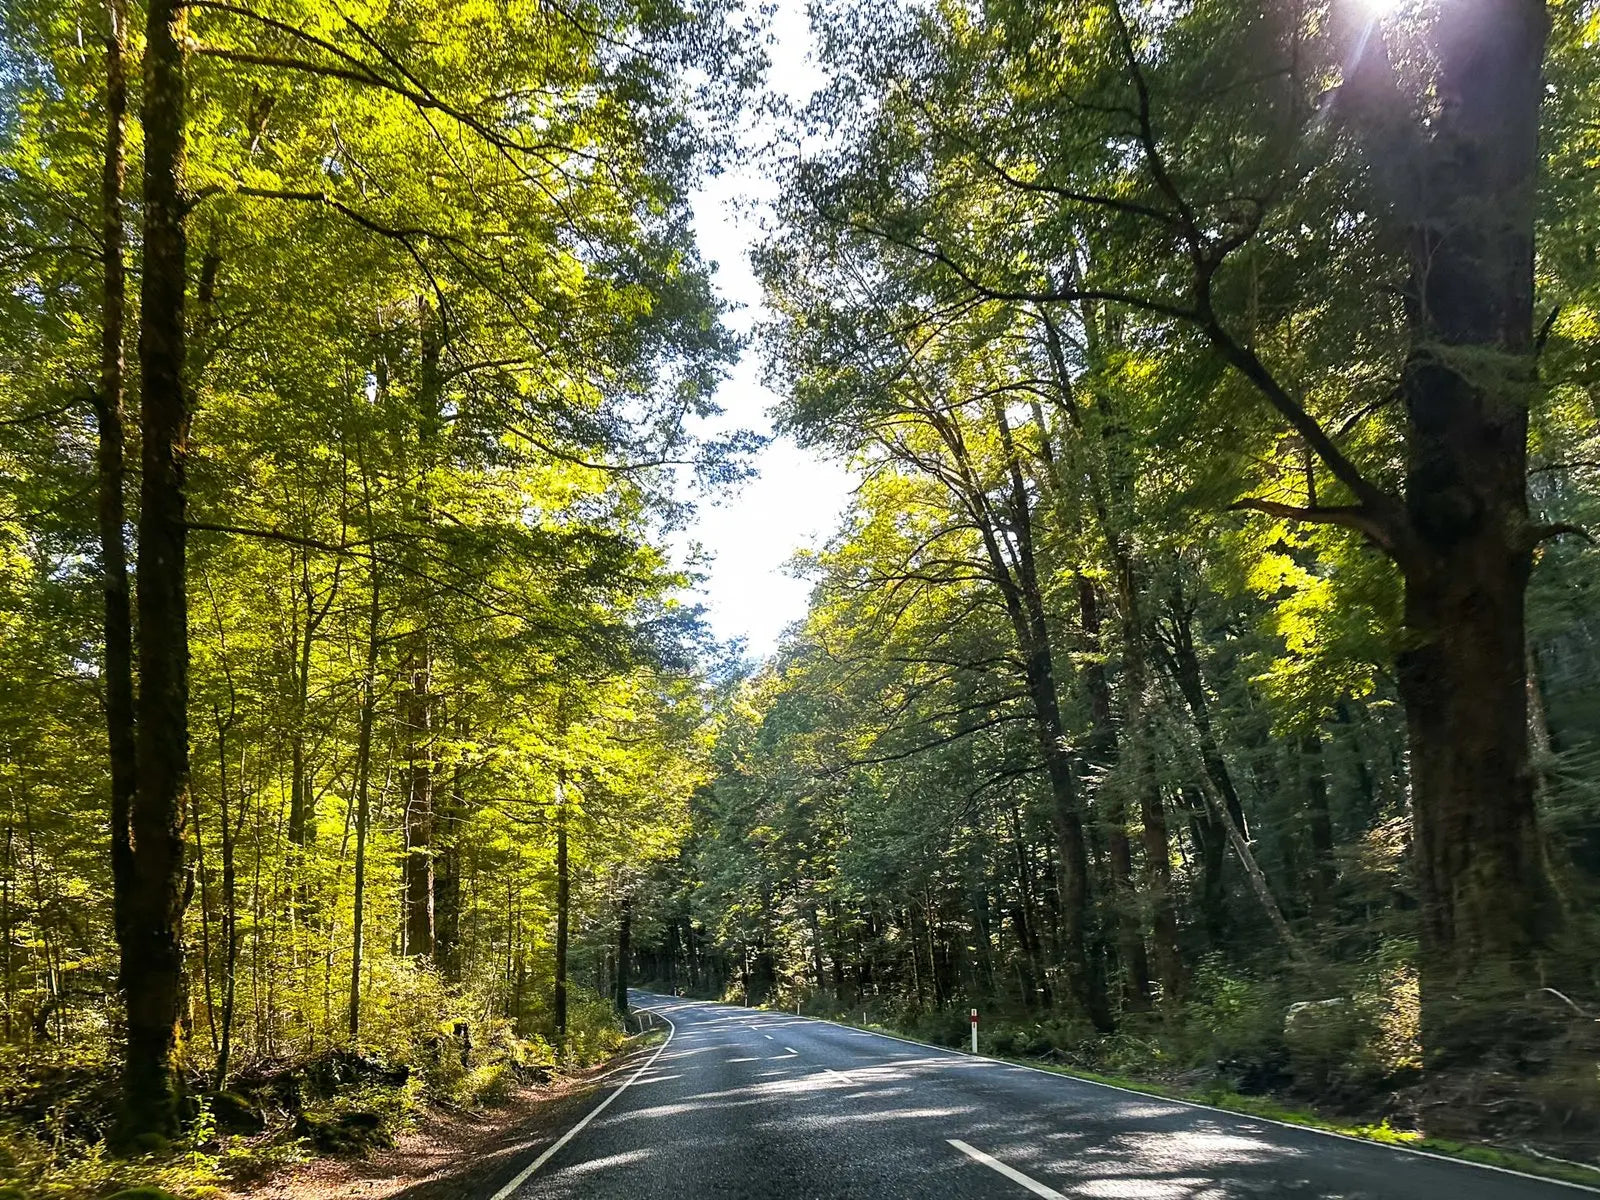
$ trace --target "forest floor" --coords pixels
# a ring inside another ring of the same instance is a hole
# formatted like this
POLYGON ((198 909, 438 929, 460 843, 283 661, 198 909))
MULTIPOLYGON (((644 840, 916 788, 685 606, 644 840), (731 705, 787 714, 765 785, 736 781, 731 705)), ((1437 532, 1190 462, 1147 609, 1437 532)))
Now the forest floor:
POLYGON ((241 1200, 479 1200, 489 1194, 540 1146, 572 1124, 586 1107, 586 1101, 607 1078, 628 1068, 653 1040, 636 1038, 608 1062, 558 1078, 545 1086, 519 1086, 495 1106, 469 1110, 425 1108, 408 1130, 398 1135, 392 1148, 374 1151, 363 1157, 322 1156, 289 1166, 263 1179, 236 1186, 228 1195, 241 1200))

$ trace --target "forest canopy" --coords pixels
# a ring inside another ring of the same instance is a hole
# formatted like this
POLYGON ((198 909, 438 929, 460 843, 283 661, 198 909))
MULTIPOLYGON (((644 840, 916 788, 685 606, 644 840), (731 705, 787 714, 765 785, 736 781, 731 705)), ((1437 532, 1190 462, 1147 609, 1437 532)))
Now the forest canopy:
POLYGON ((798 101, 771 84, 765 10, 733 0, 143 0, 8 0, 0 27, 0 1060, 20 1115, 0 1128, 0 1166, 27 1185, 108 1195, 121 1167, 65 1183, 65 1160, 170 1149, 233 1103, 326 1068, 455 1102, 616 1050, 630 982, 871 1022, 954 1043, 981 1007, 986 1049, 1098 1071, 1287 1095, 1446 1136, 1524 1139, 1591 1157, 1600 1115, 1600 794, 1593 596, 1600 493, 1600 16, 1596 1, 876 0, 810 6, 819 89, 798 101), (759 438, 718 433, 716 390, 742 352, 765 362, 779 432, 845 465, 856 485, 838 530, 801 559, 811 603, 768 658, 751 662, 706 632, 677 540, 698 502, 734 498, 759 438), (732 162, 776 186, 753 262, 765 318, 746 346, 695 240, 690 196, 732 162))
POLYGON ((969 1002, 994 1015, 993 1044, 1091 1068, 1283 1091, 1456 1134, 1595 1127, 1596 807, 1588 595, 1593 583, 1600 11, 1593 4, 1482 0, 1419 5, 996 2, 829 5, 813 14, 826 85, 796 113, 773 228, 755 253, 772 312, 764 345, 785 431, 850 463, 860 482, 842 528, 810 561, 813 605, 778 654, 723 700, 712 782, 698 795, 669 969, 695 985, 822 1006, 960 1042, 969 1002))

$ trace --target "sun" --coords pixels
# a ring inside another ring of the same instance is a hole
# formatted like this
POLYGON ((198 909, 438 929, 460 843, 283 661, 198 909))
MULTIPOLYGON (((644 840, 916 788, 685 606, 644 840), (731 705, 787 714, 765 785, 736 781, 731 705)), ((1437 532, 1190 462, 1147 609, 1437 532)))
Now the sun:
POLYGON ((1371 20, 1378 21, 1384 20, 1406 5, 1409 0, 1355 0, 1356 4, 1366 17, 1371 20))

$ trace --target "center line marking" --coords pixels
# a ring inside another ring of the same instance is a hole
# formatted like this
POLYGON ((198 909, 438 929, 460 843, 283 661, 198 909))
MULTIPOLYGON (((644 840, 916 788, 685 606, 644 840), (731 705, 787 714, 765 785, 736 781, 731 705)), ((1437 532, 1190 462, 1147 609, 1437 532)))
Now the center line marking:
POLYGON ((970 1157, 1029 1190, 1036 1195, 1057 1200, 1067 1200, 1063 1194, 1037 1181, 993 1157, 958 1139, 947 1139, 948 1143, 970 1157))

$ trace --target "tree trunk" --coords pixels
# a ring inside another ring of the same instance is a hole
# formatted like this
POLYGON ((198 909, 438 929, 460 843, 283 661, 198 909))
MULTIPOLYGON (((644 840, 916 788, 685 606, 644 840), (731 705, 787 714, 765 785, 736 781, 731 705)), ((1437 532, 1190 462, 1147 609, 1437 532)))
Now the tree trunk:
POLYGON ((404 797, 406 953, 415 957, 432 957, 435 942, 434 783, 432 748, 431 653, 425 633, 416 637, 408 666, 409 685, 402 703, 402 721, 407 737, 407 761, 402 776, 402 793, 404 797))
MULTIPOLYGON (((1148 959, 1133 881, 1131 845, 1127 825, 1127 806, 1122 790, 1114 783, 1100 794, 1104 802, 1112 901, 1116 911, 1118 955, 1123 969, 1125 1007, 1140 1012, 1150 1006, 1151 990, 1148 959)), ((1091 729, 1086 748, 1091 764, 1108 771, 1117 761, 1119 745, 1113 717, 1112 694, 1103 659, 1098 599, 1092 580, 1081 576, 1077 587, 1081 628, 1090 654, 1079 672, 1089 701, 1091 729)))
POLYGON ((556 857, 556 923, 553 1012, 557 1037, 564 1039, 567 1026, 568 992, 568 960, 570 893, 565 771, 559 771, 556 785, 556 826, 557 834, 556 857))
POLYGON ((231 1056, 236 997, 236 972, 239 944, 237 896, 236 843, 245 816, 242 791, 238 826, 230 825, 229 788, 227 765, 227 733, 234 719, 231 713, 225 720, 219 715, 217 721, 219 781, 218 785, 222 870, 223 994, 220 1015, 220 1036, 214 1074, 214 1086, 218 1091, 224 1087, 231 1056))
MULTIPOLYGON (((407 732, 407 762, 401 787, 404 795, 406 952, 413 957, 434 956, 436 900, 434 782, 433 750, 435 703, 432 693, 432 648, 428 632, 429 608, 425 598, 421 613, 423 625, 412 637, 408 667, 409 681, 400 719, 407 732)), ((423 529, 431 524, 431 504, 427 486, 441 434, 442 379, 439 368, 442 347, 438 321, 426 299, 417 301, 420 344, 417 393, 418 418, 417 428, 420 468, 408 505, 413 520, 423 529)))
POLYGON ((1221 818, 1208 804, 1200 789, 1189 786, 1183 788, 1181 794, 1189 815, 1191 841, 1199 860, 1200 879, 1198 897, 1202 927, 1205 931, 1208 945, 1213 951, 1223 949, 1226 941, 1227 911, 1224 872, 1227 838, 1221 818))
MULTIPOLYGON (((1048 623, 1040 590, 1032 537, 1033 516, 1003 406, 997 402, 992 412, 1005 443, 1009 464, 1009 503, 1014 542, 1009 555, 1001 548, 1001 522, 992 519, 981 522, 980 530, 1023 656, 1025 678, 1034 714, 1034 724, 1053 799, 1052 814, 1062 875, 1061 898, 1063 925, 1064 956, 1074 997, 1096 1028, 1108 1033, 1114 1026, 1103 975, 1089 953, 1090 902, 1088 849, 1074 767, 1061 716, 1048 623)), ((980 489, 978 495, 985 517, 989 515, 980 489)))
POLYGON ((439 845, 434 882, 435 916, 434 963, 448 981, 458 981, 461 975, 460 926, 461 904, 461 826, 465 819, 464 769, 459 760, 453 768, 450 787, 439 820, 438 838, 439 845))
POLYGON ((1314 909, 1322 909, 1332 897, 1336 879, 1334 856, 1334 837, 1328 798, 1327 781, 1320 730, 1313 728, 1304 733, 1301 744, 1301 753, 1307 789, 1307 833, 1312 859, 1309 877, 1309 898, 1314 909))
POLYGON ((1168 603, 1171 646, 1163 646, 1158 638, 1154 648, 1184 699, 1197 734, 1203 770, 1221 798, 1228 818, 1242 835, 1249 836, 1249 830, 1231 773, 1221 753, 1211 722, 1205 683, 1193 641, 1192 614, 1179 592, 1168 603))
MULTIPOLYGON (((123 197, 126 167, 127 86, 124 60, 127 16, 124 0, 109 0, 107 12, 105 109, 107 119, 102 186, 102 255, 103 295, 99 386, 96 394, 98 515, 103 593, 104 679, 110 774, 110 857, 113 887, 113 921, 119 947, 131 945, 131 931, 126 928, 134 873, 130 820, 137 784, 131 605, 125 536, 125 381, 124 338, 126 307, 125 239, 123 197)), ((119 979, 126 980, 126 966, 119 966, 119 979)))
POLYGON ((1422 912, 1420 947, 1423 1043, 1430 1063, 1476 1059, 1487 1046, 1517 1046, 1528 1034, 1511 1018, 1559 922, 1538 833, 1528 747, 1524 602, 1531 557, 1526 480, 1528 409, 1534 388, 1534 234, 1542 73, 1549 19, 1542 0, 1469 0, 1436 22, 1439 109, 1423 156, 1422 207, 1415 215, 1408 308, 1413 344, 1402 378, 1407 424, 1406 507, 1413 544, 1402 557, 1408 649, 1398 659, 1399 688, 1406 707, 1417 872, 1422 912))
POLYGON ((631 898, 623 897, 619 906, 619 925, 615 979, 614 1004, 618 1016, 626 1016, 629 1010, 628 996, 631 952, 631 898))
POLYGON ((1122 611, 1123 663, 1123 687, 1127 709, 1129 752, 1133 759, 1131 777, 1139 799, 1146 896, 1152 916, 1154 958, 1166 1013, 1175 1014, 1184 989, 1185 975, 1178 945, 1178 922, 1172 894, 1169 834, 1160 783, 1157 777, 1147 706, 1148 651, 1150 647, 1138 594, 1139 578, 1131 550, 1119 536, 1110 540, 1118 577, 1122 611))
POLYGON ((359 1038, 361 1009, 361 975, 363 967, 365 925, 366 855, 370 818, 370 783, 373 731, 376 712, 376 688, 379 647, 380 591, 378 579, 375 574, 371 581, 368 616, 367 645, 363 677, 357 748, 355 824, 355 856, 353 890, 352 953, 347 1012, 347 1026, 351 1039, 359 1038))
POLYGON ((184 1004, 182 918, 185 905, 183 826, 189 782, 187 706, 188 692, 185 478, 190 399, 185 380, 186 200, 181 191, 184 154, 185 10, 176 0, 151 0, 147 16, 142 117, 144 149, 144 217, 139 349, 142 375, 142 471, 137 588, 140 687, 136 739, 137 789, 129 812, 132 847, 129 897, 121 947, 128 1020, 120 1142, 131 1145, 144 1135, 167 1137, 177 1132, 179 1082, 172 1066, 184 1004))

